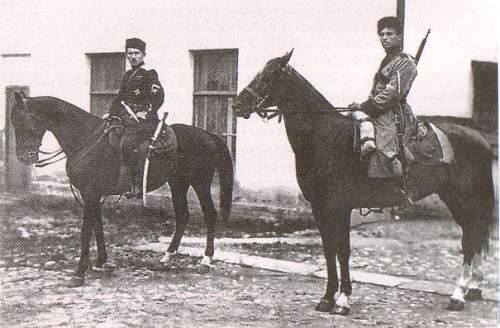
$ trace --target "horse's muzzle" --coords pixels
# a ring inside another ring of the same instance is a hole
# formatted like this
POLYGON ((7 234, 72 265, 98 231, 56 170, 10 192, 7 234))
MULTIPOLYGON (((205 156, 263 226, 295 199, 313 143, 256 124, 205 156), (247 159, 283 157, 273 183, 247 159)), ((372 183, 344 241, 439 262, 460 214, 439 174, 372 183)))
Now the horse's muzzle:
POLYGON ((238 102, 237 102, 232 105, 232 108, 235 113, 237 117, 241 117, 245 119, 249 119, 251 115, 251 113, 242 111, 241 106, 238 102))

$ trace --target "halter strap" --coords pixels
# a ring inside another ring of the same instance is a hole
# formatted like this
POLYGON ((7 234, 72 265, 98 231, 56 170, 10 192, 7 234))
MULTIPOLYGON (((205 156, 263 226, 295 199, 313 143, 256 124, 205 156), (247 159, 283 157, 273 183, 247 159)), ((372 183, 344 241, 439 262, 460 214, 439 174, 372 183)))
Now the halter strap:
POLYGON ((247 87, 244 88, 244 90, 251 94, 253 96, 258 99, 259 99, 263 98, 255 91, 251 88, 247 86, 247 87))

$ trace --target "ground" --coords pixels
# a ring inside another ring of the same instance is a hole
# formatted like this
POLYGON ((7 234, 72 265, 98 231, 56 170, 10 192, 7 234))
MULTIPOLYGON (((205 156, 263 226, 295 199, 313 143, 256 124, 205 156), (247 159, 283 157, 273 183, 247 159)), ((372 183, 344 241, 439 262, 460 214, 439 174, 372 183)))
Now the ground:
MULTIPOLYGON (((4 195, 0 198, 1 240, 0 264, 2 293, 0 308, 0 322, 3 327, 305 327, 365 327, 496 327, 497 303, 483 300, 467 302, 464 312, 445 311, 449 296, 366 284, 354 283, 350 314, 345 317, 313 311, 322 294, 326 280, 315 277, 269 271, 218 262, 208 271, 197 266, 199 259, 180 255, 174 265, 165 267, 157 263, 162 254, 136 250, 136 246, 154 242, 172 233, 173 225, 170 208, 163 211, 142 210, 135 204, 122 201, 117 204, 108 204, 104 212, 106 241, 116 268, 107 273, 89 272, 84 287, 67 288, 66 284, 78 259, 79 232, 81 209, 70 197, 31 195, 4 195)), ((355 218, 353 222, 351 263, 353 269, 423 280, 452 282, 456 280, 461 257, 459 240, 460 230, 445 213, 421 207, 406 214, 398 221, 355 218)), ((316 264, 325 266, 315 228, 307 211, 262 209, 236 206, 232 220, 219 229, 218 236, 247 238, 280 236, 295 240, 312 240, 303 244, 280 242, 266 244, 250 243, 218 246, 219 251, 228 249, 245 253, 316 264)), ((493 250, 483 266, 485 274, 484 288, 497 288, 497 254, 493 250)), ((204 237, 204 227, 199 211, 194 211, 185 236, 204 237)), ((495 236, 492 243, 497 247, 495 236)))

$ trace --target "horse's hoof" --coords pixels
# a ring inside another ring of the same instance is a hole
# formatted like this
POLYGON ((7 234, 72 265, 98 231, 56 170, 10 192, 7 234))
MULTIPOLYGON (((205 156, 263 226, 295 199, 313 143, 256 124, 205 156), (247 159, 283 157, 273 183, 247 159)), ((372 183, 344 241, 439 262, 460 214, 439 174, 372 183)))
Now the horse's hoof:
POLYGON ((115 268, 115 267, 116 266, 112 265, 105 264, 101 266, 95 266, 91 267, 92 272, 97 276, 101 278, 105 277, 109 277, 112 276, 115 268))
POLYGON ((450 301, 448 304, 447 309, 451 311, 460 311, 464 309, 465 303, 461 301, 453 299, 450 299, 450 301))
POLYGON ((68 287, 73 288, 82 286, 84 283, 84 277, 72 276, 68 284, 68 287))
POLYGON ((349 307, 341 306, 335 306, 330 312, 331 314, 338 315, 346 316, 350 312, 350 308, 349 307))
POLYGON ((175 252, 171 253, 168 253, 168 252, 160 259, 160 263, 164 264, 162 265, 166 265, 174 258, 172 257, 176 254, 175 252))
POLYGON ((321 301, 316 305, 315 310, 321 312, 327 312, 331 311, 334 307, 334 303, 332 301, 324 300, 326 299, 321 299, 321 301))
POLYGON ((91 268, 93 271, 105 273, 113 271, 116 267, 115 265, 109 264, 105 264, 101 265, 98 265, 94 266, 91 268))
POLYGON ((212 265, 212 257, 207 256, 203 256, 202 261, 201 259, 200 265, 211 267, 212 265))
POLYGON ((465 294, 465 299, 473 301, 482 300, 482 293, 481 289, 473 288, 475 289, 469 289, 466 295, 465 294))

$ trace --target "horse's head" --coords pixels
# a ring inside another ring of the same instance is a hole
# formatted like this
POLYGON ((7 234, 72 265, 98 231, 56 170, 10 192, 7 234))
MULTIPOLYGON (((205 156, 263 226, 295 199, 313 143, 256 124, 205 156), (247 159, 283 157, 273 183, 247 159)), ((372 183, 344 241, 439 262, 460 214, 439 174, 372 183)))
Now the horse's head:
POLYGON ((19 160, 26 164, 32 164, 38 161, 38 154, 40 145, 41 145, 43 136, 46 130, 41 126, 40 122, 36 117, 35 113, 29 106, 29 98, 22 93, 15 92, 15 101, 11 111, 11 120, 15 129, 16 153, 19 160))
POLYGON ((240 93, 234 101, 232 106, 235 111, 236 115, 245 118, 249 118, 254 111, 262 117, 266 114, 260 114, 258 111, 272 106, 276 106, 276 98, 275 94, 284 74, 288 69, 288 63, 293 53, 293 49, 283 56, 269 60, 264 67, 244 89, 240 93))

